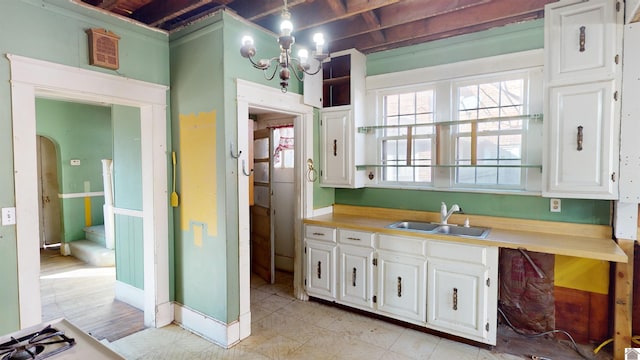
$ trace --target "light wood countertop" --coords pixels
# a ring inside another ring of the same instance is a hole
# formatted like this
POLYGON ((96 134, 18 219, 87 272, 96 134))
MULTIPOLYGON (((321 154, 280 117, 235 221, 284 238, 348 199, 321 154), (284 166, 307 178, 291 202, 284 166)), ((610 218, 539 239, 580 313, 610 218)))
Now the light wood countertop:
POLYGON ((389 229, 385 226, 397 221, 412 220, 434 222, 439 221, 439 213, 340 205, 334 205, 334 213, 305 219, 303 223, 344 228, 396 235, 448 241, 461 243, 494 246, 515 249, 522 248, 531 251, 624 263, 628 262, 628 257, 613 239, 611 226, 515 219, 459 214, 454 214, 449 220, 449 224, 462 224, 467 217, 471 225, 491 228, 490 234, 484 239, 418 232, 398 229, 389 229))

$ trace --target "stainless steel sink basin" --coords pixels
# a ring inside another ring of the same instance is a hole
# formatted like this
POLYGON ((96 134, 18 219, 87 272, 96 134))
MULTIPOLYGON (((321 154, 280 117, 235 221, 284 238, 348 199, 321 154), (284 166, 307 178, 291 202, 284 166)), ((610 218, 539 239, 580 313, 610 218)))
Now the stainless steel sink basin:
POLYGON ((432 232, 441 225, 427 222, 411 221, 401 221, 388 225, 387 228, 397 229, 410 230, 417 231, 432 232))
POLYGON ((442 225, 435 229, 435 233, 448 234, 446 235, 462 236, 480 238, 486 238, 490 230, 491 229, 486 228, 476 227, 467 227, 444 225, 442 225))
POLYGON ((400 221, 391 224, 385 227, 392 229, 405 230, 424 233, 441 234, 456 236, 479 238, 486 238, 490 231, 490 228, 476 227, 467 227, 452 225, 447 225, 427 222, 413 221, 400 221))

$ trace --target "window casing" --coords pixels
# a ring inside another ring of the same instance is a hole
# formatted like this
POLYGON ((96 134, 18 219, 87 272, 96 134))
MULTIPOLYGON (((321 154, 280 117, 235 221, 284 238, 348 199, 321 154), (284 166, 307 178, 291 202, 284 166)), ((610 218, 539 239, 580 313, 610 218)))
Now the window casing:
POLYGON ((536 191, 540 186, 540 169, 542 146, 540 117, 533 119, 521 116, 542 113, 538 105, 542 103, 542 79, 540 67, 533 67, 528 69, 441 80, 414 86, 380 90, 376 92, 380 130, 375 131, 378 149, 378 186, 464 189, 482 191, 536 191))

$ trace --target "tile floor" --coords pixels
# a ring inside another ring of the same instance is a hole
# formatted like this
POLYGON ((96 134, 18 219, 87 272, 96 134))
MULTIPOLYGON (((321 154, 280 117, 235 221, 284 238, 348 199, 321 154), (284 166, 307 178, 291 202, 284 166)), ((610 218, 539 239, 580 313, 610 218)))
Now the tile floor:
POLYGON ((445 339, 315 302, 299 301, 293 298, 290 275, 278 273, 278 284, 269 285, 256 277, 252 278, 251 298, 252 314, 252 335, 232 348, 225 350, 175 325, 157 329, 148 329, 113 342, 110 346, 128 359, 303 359, 307 360, 316 359, 405 359, 508 360, 523 359, 523 357, 501 353, 445 339))

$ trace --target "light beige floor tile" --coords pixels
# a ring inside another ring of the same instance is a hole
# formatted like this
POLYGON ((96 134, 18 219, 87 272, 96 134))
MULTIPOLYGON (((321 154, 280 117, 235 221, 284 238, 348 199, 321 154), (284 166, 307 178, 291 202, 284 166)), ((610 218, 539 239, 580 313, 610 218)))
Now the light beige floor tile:
POLYGON ((290 355, 303 346, 304 342, 285 337, 281 335, 277 335, 267 341, 263 342, 255 347, 247 348, 246 350, 263 355, 271 359, 281 359, 290 355))
POLYGON ((288 298, 277 295, 274 294, 266 297, 260 300, 260 306, 267 310, 272 311, 276 311, 296 301, 292 297, 288 297, 288 298))
POLYGON ((435 360, 445 359, 466 360, 476 360, 479 355, 479 348, 474 346, 461 343, 453 341, 446 339, 441 339, 438 343, 434 351, 429 358, 435 360))
POLYGON ((436 336, 422 332, 410 329, 405 329, 401 334, 395 343, 391 346, 390 350, 403 355, 409 358, 416 359, 427 359, 435 350, 441 339, 436 336))
MULTIPOLYGON (((417 359, 413 357, 409 357, 389 350, 383 353, 381 358, 379 359, 386 360, 412 360, 417 359)), ((425 358, 420 358, 423 359, 427 359, 425 358)))
POLYGON ((338 319, 329 325, 328 329, 334 331, 337 335, 345 337, 352 337, 388 350, 397 340, 405 329, 399 326, 359 315, 353 316, 349 315, 338 319))

